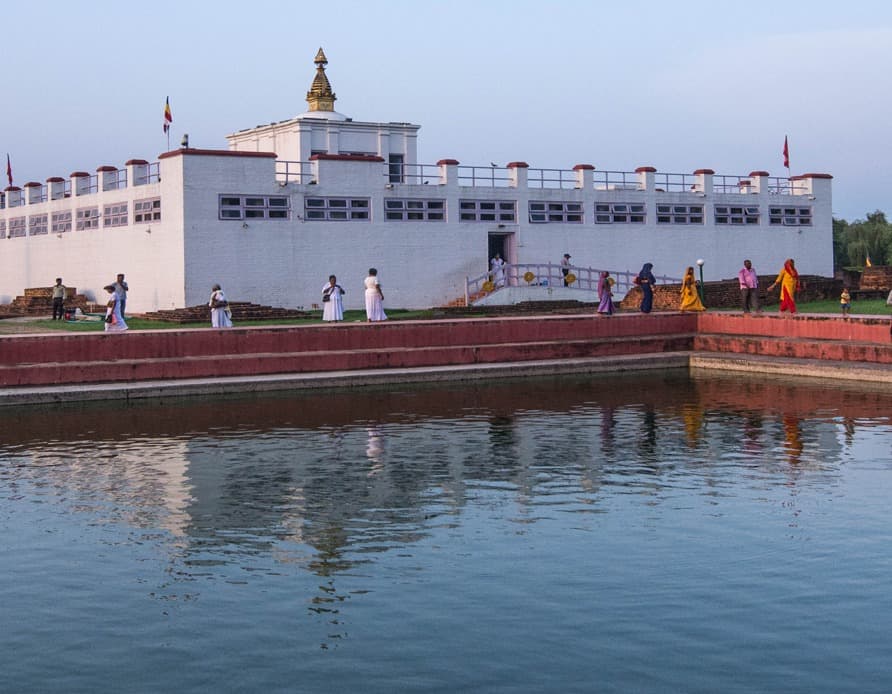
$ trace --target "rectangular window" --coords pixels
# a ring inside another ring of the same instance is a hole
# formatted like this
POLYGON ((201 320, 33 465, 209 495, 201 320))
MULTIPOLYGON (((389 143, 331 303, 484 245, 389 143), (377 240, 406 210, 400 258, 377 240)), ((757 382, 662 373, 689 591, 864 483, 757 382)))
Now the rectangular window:
POLYGON ((799 226, 812 226, 812 211, 811 207, 775 207, 773 206, 769 208, 769 225, 799 226))
POLYGON ((732 206, 716 205, 714 209, 715 215, 715 223, 718 225, 742 225, 759 224, 760 214, 758 206, 732 206))
POLYGON ((147 223, 161 220, 161 203, 160 198, 154 198, 150 199, 134 200, 134 223, 147 223))
POLYGON ((70 232, 72 229, 72 212, 69 210, 65 211, 52 213, 51 222, 52 233, 59 233, 70 232))
POLYGON ((104 206, 103 215, 103 227, 116 227, 128 225, 128 203, 124 202, 104 206))
POLYGON ((48 214, 40 214, 38 215, 31 215, 29 219, 29 236, 44 235, 48 233, 48 214))
MULTIPOLYGON (((288 219, 290 215, 290 196, 284 196, 242 195, 228 194, 221 194, 219 198, 219 219, 223 220, 262 219, 288 219)), ((160 202, 158 211, 160 216, 160 202)))
POLYGON ((583 210, 582 203, 574 202, 550 202, 530 201, 528 209, 529 221, 532 223, 583 223, 583 210))
POLYGON ((9 238, 24 237, 27 235, 26 218, 23 216, 9 219, 8 236, 9 238))
POLYGON ((0 219, 0 238, 6 238, 6 220, 4 219, 0 219))
POLYGON ((633 224, 645 223, 646 219, 646 206, 642 203, 595 203, 595 224, 614 223, 635 223, 633 224))
POLYGON ((76 213, 76 230, 80 231, 90 229, 95 229, 99 227, 99 211, 98 207, 91 207, 78 209, 76 213))
POLYGON ((403 183, 405 179, 404 172, 404 158, 403 154, 389 154, 388 169, 389 183, 403 183))
POLYGON ((389 198, 384 201, 386 219, 394 221, 445 221, 445 200, 400 199, 389 198))
POLYGON ((517 217, 515 201, 460 200, 459 204, 460 212, 460 221, 479 222, 516 223, 517 217))
POLYGON ((348 198, 320 197, 311 198, 307 197, 305 201, 304 215, 306 220, 321 221, 370 221, 370 200, 366 198, 348 198))
POLYGON ((29 236, 44 235, 48 233, 48 214, 40 214, 38 215, 31 215, 29 218, 29 236))
POLYGON ((657 224, 698 224, 702 225, 704 221, 702 205, 677 205, 657 204, 657 224))

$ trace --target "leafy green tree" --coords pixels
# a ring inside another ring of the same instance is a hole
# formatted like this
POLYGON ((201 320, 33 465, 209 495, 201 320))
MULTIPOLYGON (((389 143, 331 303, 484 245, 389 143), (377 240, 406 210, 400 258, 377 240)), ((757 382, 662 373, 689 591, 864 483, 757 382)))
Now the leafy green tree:
POLYGON ((834 267, 839 268, 864 265, 868 256, 874 265, 892 264, 892 227, 882 210, 867 214, 866 220, 859 220, 849 223, 844 220, 833 220, 834 267))
POLYGON ((847 248, 847 241, 848 223, 846 220, 833 218, 832 222, 833 234, 833 243, 834 269, 839 270, 847 267, 851 265, 847 248))

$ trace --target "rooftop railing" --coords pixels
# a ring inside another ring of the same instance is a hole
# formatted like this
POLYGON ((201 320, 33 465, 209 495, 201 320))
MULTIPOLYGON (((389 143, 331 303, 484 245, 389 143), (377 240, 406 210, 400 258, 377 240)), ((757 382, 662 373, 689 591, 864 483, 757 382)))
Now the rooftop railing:
POLYGON ((458 166, 458 179, 459 185, 468 185, 472 187, 509 187, 512 179, 508 174, 508 170, 492 164, 490 167, 470 166, 458 166))
POLYGON ((276 180, 280 183, 308 184, 315 179, 315 170, 312 162, 307 162, 283 160, 276 160, 275 167, 275 172, 276 180))

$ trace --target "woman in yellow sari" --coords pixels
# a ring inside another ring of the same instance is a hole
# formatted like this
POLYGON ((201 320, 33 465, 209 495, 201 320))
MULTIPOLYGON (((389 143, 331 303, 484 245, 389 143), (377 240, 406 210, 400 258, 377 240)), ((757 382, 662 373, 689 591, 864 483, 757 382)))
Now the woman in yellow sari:
POLYGON ((780 311, 783 312, 789 310, 790 314, 796 314, 795 294, 800 288, 799 275, 794 263, 794 259, 787 259, 783 267, 773 284, 768 287, 767 291, 770 291, 779 284, 781 285, 780 299, 780 311))
POLYGON ((693 267, 689 266, 682 281, 680 311, 704 311, 705 307, 701 301, 698 292, 693 267))

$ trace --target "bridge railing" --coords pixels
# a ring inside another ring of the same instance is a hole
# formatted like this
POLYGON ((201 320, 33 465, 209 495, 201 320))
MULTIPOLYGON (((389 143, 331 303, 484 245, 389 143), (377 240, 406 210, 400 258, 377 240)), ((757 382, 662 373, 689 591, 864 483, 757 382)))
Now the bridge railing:
MULTIPOLYGON (((498 291, 504 287, 521 286, 560 287, 578 291, 597 291, 600 276, 604 269, 576 266, 566 268, 558 263, 520 263, 516 264, 505 264, 500 272, 485 272, 475 277, 466 277, 465 300, 468 305, 477 298, 498 291), (573 281, 565 284, 563 269, 569 269, 569 275, 573 276, 573 281)), ((619 271, 607 270, 614 279, 614 295, 619 299, 635 286, 634 280, 638 271, 623 270, 619 271)), ((680 284, 682 279, 663 275, 655 275, 658 284, 680 284)))

